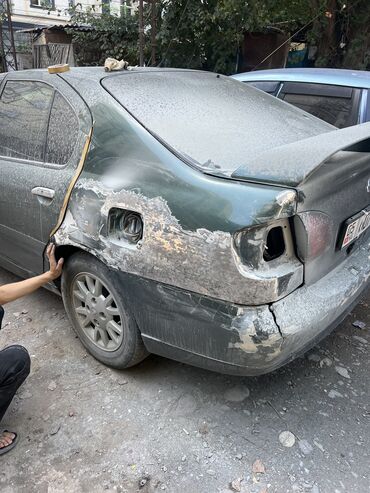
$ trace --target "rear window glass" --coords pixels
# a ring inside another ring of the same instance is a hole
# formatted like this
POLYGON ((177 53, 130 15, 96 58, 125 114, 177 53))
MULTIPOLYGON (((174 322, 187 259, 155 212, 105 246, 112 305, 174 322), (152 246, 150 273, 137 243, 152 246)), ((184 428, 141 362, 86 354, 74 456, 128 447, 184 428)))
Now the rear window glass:
POLYGON ((184 157, 205 171, 210 170, 228 174, 265 150, 331 130, 330 126, 290 105, 234 79, 205 72, 169 71, 132 72, 105 77, 101 84, 138 120, 151 132, 184 157))
POLYGON ((288 93, 283 96, 284 101, 290 103, 339 128, 347 127, 352 124, 352 101, 350 98, 334 97, 317 95, 297 94, 288 94, 288 93))
POLYGON ((280 84, 280 82, 274 81, 245 81, 245 82, 254 87, 270 94, 275 94, 280 84))
POLYGON ((358 97, 359 90, 349 87, 326 84, 295 82, 285 82, 280 93, 279 97, 285 101, 290 103, 335 126, 341 128, 356 124, 358 119, 358 97))

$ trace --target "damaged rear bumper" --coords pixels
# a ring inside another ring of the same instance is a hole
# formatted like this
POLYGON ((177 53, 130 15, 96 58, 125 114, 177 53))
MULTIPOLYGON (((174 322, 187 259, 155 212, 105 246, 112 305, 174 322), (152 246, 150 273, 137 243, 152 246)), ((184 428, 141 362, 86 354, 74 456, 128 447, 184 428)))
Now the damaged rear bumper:
POLYGON ((367 288, 370 274, 369 245, 363 245, 336 269, 311 286, 303 286, 276 303, 254 307, 236 305, 209 298, 165 285, 132 276, 124 282, 135 309, 134 314, 142 334, 145 345, 150 352, 201 367, 220 372, 241 375, 256 375, 270 372, 290 361, 311 347, 335 327, 354 306, 363 292, 367 288), (140 298, 140 306, 136 301, 140 298))

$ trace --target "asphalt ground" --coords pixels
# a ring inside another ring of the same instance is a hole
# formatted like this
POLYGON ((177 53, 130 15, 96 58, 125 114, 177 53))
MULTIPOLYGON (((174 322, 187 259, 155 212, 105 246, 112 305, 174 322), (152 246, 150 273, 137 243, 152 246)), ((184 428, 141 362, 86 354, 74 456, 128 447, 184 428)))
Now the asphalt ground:
MULTIPOLYGON (((269 375, 251 378, 232 377, 206 371, 152 355, 138 366, 126 371, 116 371, 102 365, 89 355, 76 337, 66 317, 61 299, 45 290, 40 290, 27 298, 7 305, 3 329, 0 333, 0 348, 13 343, 23 344, 31 353, 32 373, 15 398, 2 424, 20 434, 19 446, 0 458, 0 489, 1 493, 148 492, 162 491, 194 493, 203 492, 286 493, 290 492, 333 493, 364 493, 370 491, 370 401, 369 392, 370 358, 370 295, 366 296, 334 332, 304 357, 269 375), (365 323, 362 329, 352 324, 357 321, 365 323)), ((0 269, 0 285, 17 279, 0 269)))

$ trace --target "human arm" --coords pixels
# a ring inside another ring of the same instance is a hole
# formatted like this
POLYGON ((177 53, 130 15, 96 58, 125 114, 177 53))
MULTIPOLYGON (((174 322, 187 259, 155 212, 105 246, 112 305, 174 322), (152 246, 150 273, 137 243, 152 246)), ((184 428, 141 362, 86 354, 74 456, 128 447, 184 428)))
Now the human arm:
POLYGON ((61 275, 63 263, 63 259, 61 259, 57 262, 55 258, 55 245, 49 245, 47 249, 47 254, 49 261, 50 267, 48 271, 38 276, 18 282, 0 286, 0 305, 3 305, 7 303, 29 294, 46 284, 56 279, 61 275))

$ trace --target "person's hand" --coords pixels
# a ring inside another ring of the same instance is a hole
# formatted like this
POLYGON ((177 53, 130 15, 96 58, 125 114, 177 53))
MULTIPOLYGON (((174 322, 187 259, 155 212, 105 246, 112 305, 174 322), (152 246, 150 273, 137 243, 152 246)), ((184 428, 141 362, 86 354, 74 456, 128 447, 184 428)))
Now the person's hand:
POLYGON ((51 281, 52 281, 60 277, 62 271, 64 260, 62 257, 57 263, 55 256, 55 245, 51 244, 49 244, 46 252, 49 262, 50 266, 49 271, 45 273, 51 281))

